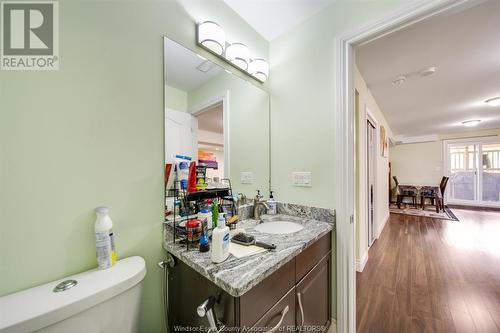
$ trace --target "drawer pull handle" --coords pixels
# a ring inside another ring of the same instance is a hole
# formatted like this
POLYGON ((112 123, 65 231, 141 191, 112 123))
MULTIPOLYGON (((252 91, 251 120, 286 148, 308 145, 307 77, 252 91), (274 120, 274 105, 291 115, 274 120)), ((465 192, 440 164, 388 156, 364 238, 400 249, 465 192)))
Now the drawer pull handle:
POLYGON ((272 333, 276 331, 282 324, 285 317, 289 310, 289 306, 287 305, 283 310, 281 314, 281 317, 279 321, 275 326, 265 333, 272 333))
POLYGON ((300 292, 298 293, 297 294, 299 307, 301 315, 301 323, 299 327, 299 332, 301 332, 302 328, 302 327, 304 324, 304 313, 303 309, 301 296, 302 296, 300 292))

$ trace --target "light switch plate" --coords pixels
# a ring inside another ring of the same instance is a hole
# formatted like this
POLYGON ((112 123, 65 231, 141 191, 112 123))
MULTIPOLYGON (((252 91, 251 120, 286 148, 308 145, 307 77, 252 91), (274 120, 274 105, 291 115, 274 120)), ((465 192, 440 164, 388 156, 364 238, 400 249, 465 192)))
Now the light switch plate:
POLYGON ((293 172, 292 175, 292 185, 294 186, 307 187, 311 187, 312 185, 312 173, 310 172, 293 172))
POLYGON ((253 184, 254 180, 253 172, 241 172, 240 175, 240 180, 241 184, 253 184))

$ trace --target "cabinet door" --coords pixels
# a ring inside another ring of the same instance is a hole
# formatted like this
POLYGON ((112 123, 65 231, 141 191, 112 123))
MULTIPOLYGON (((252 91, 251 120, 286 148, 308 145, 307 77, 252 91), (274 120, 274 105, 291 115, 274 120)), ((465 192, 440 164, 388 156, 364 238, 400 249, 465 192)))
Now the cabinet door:
POLYGON ((296 332, 295 327, 295 288, 293 288, 284 296, 268 311, 255 323, 250 331, 251 332, 269 333, 296 332))
POLYGON ((296 286, 296 321, 299 331, 304 332, 317 332, 323 330, 329 324, 330 310, 330 259, 330 253, 328 253, 296 286))

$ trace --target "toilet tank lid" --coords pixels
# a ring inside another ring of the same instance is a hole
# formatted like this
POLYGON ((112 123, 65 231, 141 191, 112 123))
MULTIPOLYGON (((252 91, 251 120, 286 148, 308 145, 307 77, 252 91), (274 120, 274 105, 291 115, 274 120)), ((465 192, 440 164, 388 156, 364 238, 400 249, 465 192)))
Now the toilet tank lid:
POLYGON ((30 332, 48 326, 72 316, 107 300, 133 287, 143 280, 146 270, 144 259, 138 256, 134 256, 117 261, 116 265, 106 270, 100 270, 94 269, 39 286, 12 294, 0 298, 0 333, 7 332, 30 332), (78 282, 76 286, 62 292, 53 292, 54 287, 61 282, 72 278, 78 282))

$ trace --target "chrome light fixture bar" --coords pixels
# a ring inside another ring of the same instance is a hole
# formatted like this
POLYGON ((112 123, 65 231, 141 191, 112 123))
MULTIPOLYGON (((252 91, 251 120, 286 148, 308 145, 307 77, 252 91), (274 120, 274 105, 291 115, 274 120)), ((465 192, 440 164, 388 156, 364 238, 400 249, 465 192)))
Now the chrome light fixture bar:
POLYGON ((197 24, 197 44, 207 50, 214 54, 228 63, 241 70, 252 77, 261 82, 265 82, 269 76, 269 65, 263 58, 257 58, 251 59, 249 49, 245 44, 238 42, 228 43, 225 38, 225 33, 221 27, 216 22, 210 21, 205 21, 197 24))

